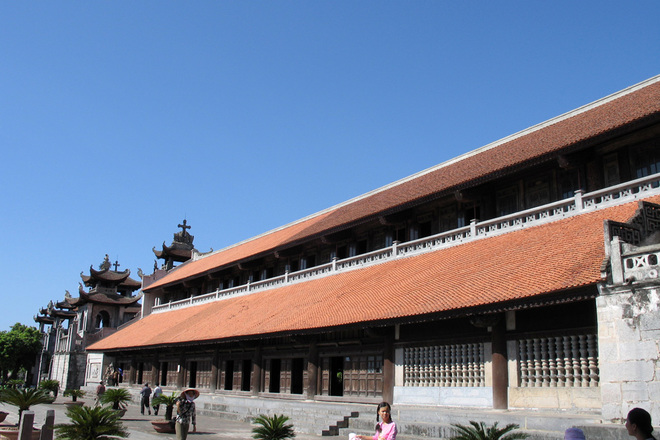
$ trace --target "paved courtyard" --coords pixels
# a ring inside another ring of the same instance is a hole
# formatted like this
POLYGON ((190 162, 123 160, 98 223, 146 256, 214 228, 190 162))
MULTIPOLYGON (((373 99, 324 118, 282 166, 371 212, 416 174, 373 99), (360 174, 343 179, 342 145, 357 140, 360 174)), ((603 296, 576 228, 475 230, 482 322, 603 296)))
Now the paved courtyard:
MULTIPOLYGON (((197 415, 197 433, 191 433, 188 439, 195 440, 215 439, 236 440, 245 440, 253 438, 251 432, 253 425, 243 422, 227 420, 211 416, 197 415)), ((130 440, 176 440, 175 434, 159 434, 152 428, 151 421, 163 419, 163 412, 158 416, 141 415, 139 405, 131 404, 122 420, 125 426, 130 431, 130 440)), ((69 422, 65 415, 66 409, 63 398, 59 397, 54 404, 44 405, 38 405, 29 409, 35 413, 35 426, 40 427, 44 422, 47 409, 55 409, 55 424, 69 422)), ((8 405, 0 404, 0 410, 11 413, 2 424, 16 424, 18 420, 16 408, 8 405)), ((296 440, 320 440, 321 436, 297 433, 296 440)), ((88 399, 81 399, 87 403, 93 402, 88 399)))

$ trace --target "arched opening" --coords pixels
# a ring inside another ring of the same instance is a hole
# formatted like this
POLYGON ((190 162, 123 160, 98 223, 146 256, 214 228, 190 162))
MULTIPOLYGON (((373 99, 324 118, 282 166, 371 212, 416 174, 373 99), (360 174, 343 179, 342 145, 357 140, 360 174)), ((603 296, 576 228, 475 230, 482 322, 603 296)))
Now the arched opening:
POLYGON ((110 327, 110 319, 109 315, 107 311, 100 311, 96 316, 95 328, 101 328, 110 327))

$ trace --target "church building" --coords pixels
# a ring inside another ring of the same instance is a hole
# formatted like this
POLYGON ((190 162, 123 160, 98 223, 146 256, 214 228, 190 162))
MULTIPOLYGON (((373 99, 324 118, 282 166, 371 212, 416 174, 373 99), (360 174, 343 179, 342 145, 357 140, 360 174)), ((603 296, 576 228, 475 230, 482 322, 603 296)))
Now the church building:
POLYGON ((138 302, 142 296, 132 294, 142 286, 140 282, 130 277, 130 270, 118 271, 119 263, 111 264, 107 253, 98 270, 91 266, 89 275, 80 274, 82 281, 79 286, 79 296, 74 299, 67 290, 64 300, 56 303, 51 302, 34 320, 39 323, 44 340, 38 368, 38 380, 49 379, 58 380, 62 389, 78 388, 86 383, 86 378, 101 381, 101 364, 88 368, 86 347, 117 331, 120 326, 129 322, 140 315, 141 307, 138 302))
MULTIPOLYGON (((618 420, 632 406, 645 406, 659 420, 660 365, 658 345, 660 326, 660 263, 660 75, 351 200, 218 251, 201 254, 189 247, 191 257, 177 266, 166 264, 143 283, 142 318, 87 347, 95 355, 124 366, 125 381, 130 385, 158 382, 172 389, 195 387, 210 395, 231 395, 307 401, 405 404, 474 408, 567 410, 601 413, 603 420, 618 420)), ((159 259, 175 253, 164 246, 159 259)))

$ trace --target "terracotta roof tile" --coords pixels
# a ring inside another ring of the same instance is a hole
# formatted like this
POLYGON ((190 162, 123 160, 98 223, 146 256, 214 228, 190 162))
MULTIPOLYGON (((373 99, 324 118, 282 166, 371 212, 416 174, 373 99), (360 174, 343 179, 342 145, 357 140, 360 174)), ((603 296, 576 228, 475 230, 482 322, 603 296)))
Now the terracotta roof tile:
POLYGON ((617 95, 545 123, 463 156, 400 181, 296 223, 254 238, 196 261, 186 263, 144 290, 149 290, 178 282, 184 279, 200 275, 226 264, 299 241, 312 236, 334 230, 355 221, 386 211, 427 196, 451 189, 499 171, 554 153, 583 141, 649 116, 660 114, 660 77, 656 77, 633 91, 624 91, 617 95))
MULTIPOLYGON (((532 297, 596 283, 600 280, 600 266, 604 256, 603 221, 607 219, 624 222, 634 215, 638 203, 627 204, 589 213, 555 222, 424 254, 279 288, 162 313, 152 314, 91 346, 89 350, 106 350, 207 341, 316 329, 435 313, 532 297)), ((660 195, 647 199, 655 203, 660 202, 660 195)))

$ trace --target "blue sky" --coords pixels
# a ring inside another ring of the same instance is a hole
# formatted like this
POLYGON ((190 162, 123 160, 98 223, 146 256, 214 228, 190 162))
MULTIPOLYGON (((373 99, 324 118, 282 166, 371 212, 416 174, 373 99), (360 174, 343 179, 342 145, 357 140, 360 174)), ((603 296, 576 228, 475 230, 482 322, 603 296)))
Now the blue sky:
POLYGON ((50 300, 62 300, 66 289, 76 296, 81 273, 99 265, 106 253, 137 279, 138 267, 150 274, 154 262, 153 247, 172 240, 177 224, 187 217, 199 251, 216 250, 317 212, 660 74, 660 2, 563 1, 543 2, 505 1, 156 1, 0 2, 0 145, 2 149, 0 206, 5 234, 0 242, 0 293, 4 299, 0 330, 7 330, 15 321, 34 326, 32 318, 50 300))

